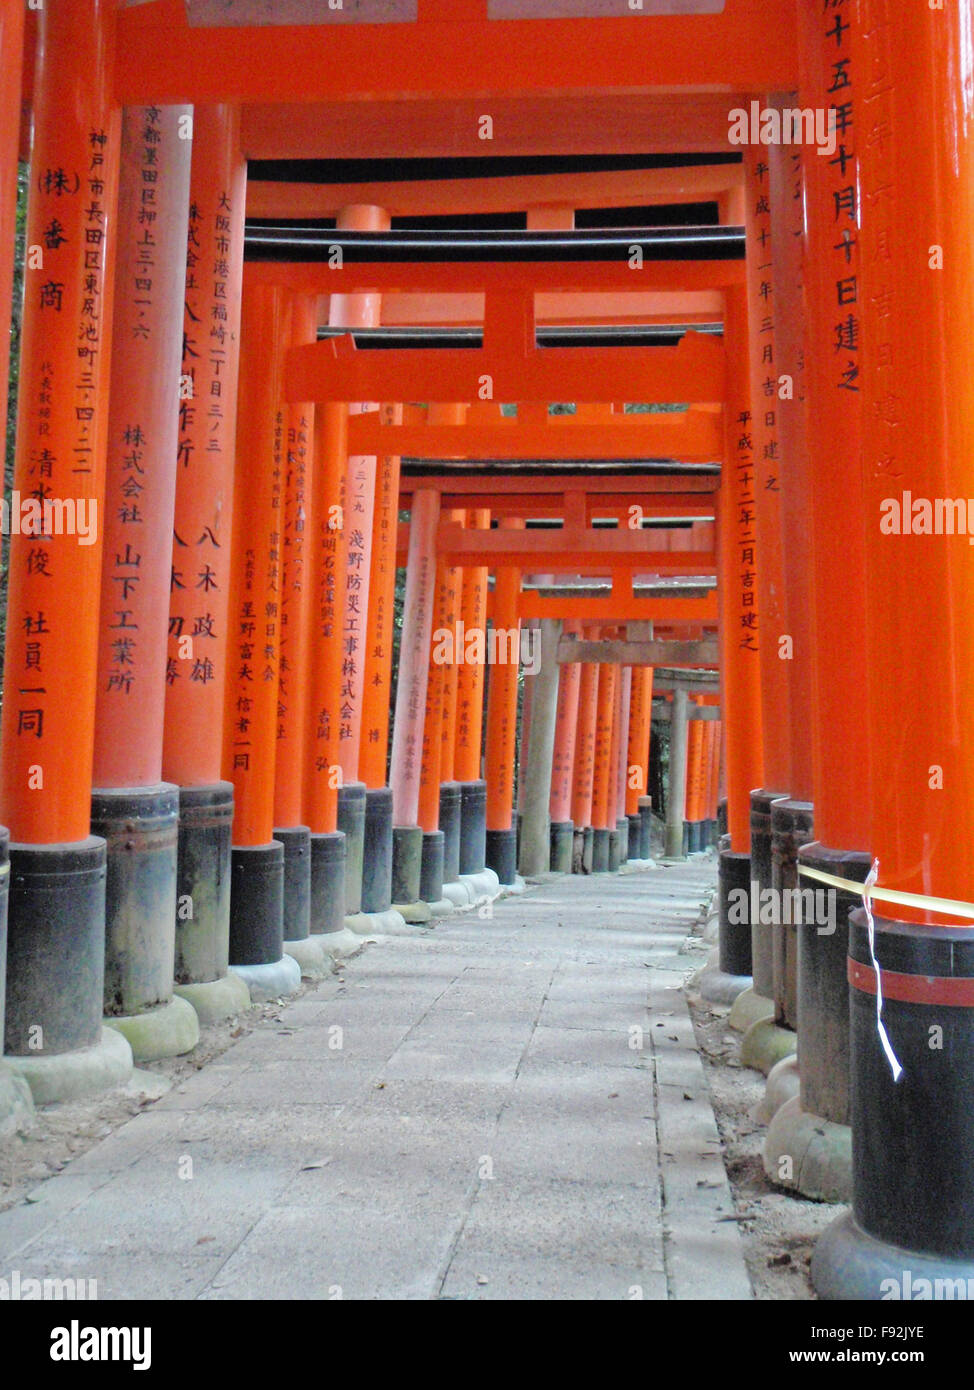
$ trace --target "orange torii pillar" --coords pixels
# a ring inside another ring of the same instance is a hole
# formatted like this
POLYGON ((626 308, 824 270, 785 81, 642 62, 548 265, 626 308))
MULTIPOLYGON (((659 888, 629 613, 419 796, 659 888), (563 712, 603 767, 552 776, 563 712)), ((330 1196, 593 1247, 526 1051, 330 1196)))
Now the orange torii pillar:
POLYGON ((702 814, 700 800, 704 751, 704 726, 696 716, 699 706, 697 697, 691 697, 689 709, 687 767, 684 825, 684 853, 695 852, 700 849, 700 822, 702 814))
MULTIPOLYGON (((419 908, 423 852, 423 828, 418 818, 422 775, 424 731, 434 612, 437 605, 437 585, 436 534, 441 510, 438 490, 418 487, 412 497, 402 631, 400 645, 390 777, 393 800, 393 818, 396 853, 394 881, 403 902, 419 908)), ((418 911, 412 912, 411 920, 422 920, 418 911)))
MULTIPOLYGON (((582 663, 572 662, 560 665, 556 721, 549 802, 550 832, 550 867, 553 872, 568 873, 572 871, 575 826, 572 817, 572 793, 573 775, 576 759, 576 744, 579 716, 579 697, 582 669, 582 663)), ((574 635, 580 626, 570 621, 564 624, 566 633, 574 635)))
MULTIPOLYGON (((276 731, 274 802, 274 837, 284 848, 284 943, 286 953, 299 962, 304 976, 315 979, 323 972, 324 960, 320 931, 311 932, 311 828, 303 822, 312 599, 311 579, 315 516, 319 502, 313 491, 314 403, 290 403, 285 409, 285 488, 278 547, 280 564, 278 713, 276 731)), ((296 347, 317 340, 317 302, 313 296, 293 296, 290 303, 290 344, 296 347)))
POLYGON ((619 668, 619 677, 617 683, 613 744, 613 802, 615 813, 613 836, 610 840, 610 868, 617 869, 628 860, 629 824, 625 809, 628 772, 629 719, 630 721, 632 668, 627 665, 619 668))
MULTIPOLYGON (((787 464, 782 460, 776 316, 778 312, 773 264, 770 162, 767 146, 753 145, 744 148, 747 244, 747 274, 751 417, 746 428, 754 483, 752 507, 761 559, 751 596, 756 611, 760 609, 763 785, 751 789, 751 874, 761 892, 772 889, 771 803, 788 795, 791 785, 791 690, 788 661, 782 657, 782 642, 789 638, 782 507, 782 474, 787 464)), ((756 958, 754 962, 755 988, 761 996, 774 1000, 773 926, 756 922, 754 926, 756 958)), ((765 1072, 776 1058, 763 1054, 755 1060, 765 1072)))
POLYGON ((173 993, 177 892, 178 786, 162 780, 170 577, 177 464, 178 400, 181 368, 192 114, 190 107, 127 107, 123 113, 114 302, 93 778, 92 831, 107 844, 105 1018, 129 1040, 136 1061, 151 1061, 189 1051, 199 1040, 199 1021, 191 1004, 173 993))
POLYGON ((110 356, 109 242, 113 236, 119 159, 119 119, 110 106, 115 6, 106 0, 50 0, 38 14, 39 37, 34 88, 34 128, 25 245, 43 249, 43 266, 25 271, 13 494, 34 503, 11 538, 0 761, 1 818, 11 831, 5 1046, 10 1067, 28 1081, 36 1101, 63 1100, 111 1085, 132 1073, 132 1050, 120 1032, 103 1028, 106 844, 90 832, 101 548, 110 356), (59 525, 36 510, 42 501, 59 504, 59 525), (62 529, 65 518, 75 521, 70 535, 62 529))
POLYGON ((649 666, 633 667, 632 698, 628 756, 626 809, 629 826, 629 858, 642 861, 650 860, 651 855, 651 828, 652 798, 648 794, 648 778, 652 716, 653 668, 649 666))
MULTIPOLYGON (((315 502, 313 514, 311 645, 308 678, 304 792, 304 819, 311 830, 311 932, 322 936, 322 948, 332 953, 339 949, 344 939, 346 913, 359 910, 361 887, 361 862, 346 880, 346 836, 338 827, 338 799, 341 777, 339 734, 343 651, 342 617, 344 609, 346 536, 344 521, 348 407, 344 402, 319 403, 314 411, 313 491, 315 502)), ((361 855, 361 838, 355 843, 361 855)))
MULTIPOLYGON (((486 870, 486 784, 482 776, 482 758, 487 646, 487 602, 489 575, 487 566, 468 566, 464 568, 461 614, 465 634, 473 634, 474 648, 479 650, 479 660, 462 663, 458 670, 453 783, 441 780, 440 825, 444 832, 444 863, 445 897, 451 897, 450 886, 462 875, 479 879, 486 870)), ((470 509, 467 513, 467 527, 489 531, 491 516, 489 509, 470 509)))
MULTIPOLYGON (((0 49, 5 57, 0 69, 0 420, 6 422, 15 241, 22 57, 25 7, 21 0, 0 0, 0 49)), ((27 1126, 32 1108, 29 1087, 0 1060, 0 1128, 27 1126)), ((9 872, 9 834, 5 827, 0 830, 0 997, 0 1051, 3 1038, 9 872)))
POLYGON ((180 787, 175 962, 175 993, 190 1001, 203 1023, 216 1023, 248 1006, 250 996, 243 981, 229 969, 229 940, 233 783, 222 779, 224 697, 229 649, 229 597, 246 178, 246 164, 239 150, 239 111, 229 106, 205 106, 194 109, 189 218, 186 230, 185 293, 169 611, 169 633, 162 767, 163 779, 180 787))
MULTIPOLYGON (((853 100, 861 86, 851 68, 851 28, 823 22, 825 16, 809 7, 800 9, 801 104, 835 111, 836 147, 834 158, 824 158, 815 144, 802 148, 804 182, 805 400, 810 496, 805 522, 810 538, 815 601, 811 646, 816 713, 811 738, 816 840, 798 850, 799 866, 861 883, 869 872, 870 748, 862 704, 849 693, 866 689, 869 658, 864 640, 844 645, 835 643, 835 613, 864 614, 866 599, 860 424, 862 325, 857 214, 858 165, 853 100)), ((852 1201, 852 1138, 850 1126, 850 1038, 847 977, 848 915, 861 901, 854 892, 824 888, 804 878, 800 887, 818 892, 816 911, 797 930, 797 1011, 800 1063, 799 1093, 777 1111, 768 1130, 763 1159, 775 1182, 817 1199, 852 1201), (804 1155, 801 1165, 786 1162, 799 1144, 804 1155)))
POLYGON ((301 968, 284 950, 284 846, 273 837, 281 606, 281 561, 287 428, 283 398, 283 361, 290 318, 281 289, 256 284, 243 292, 230 614, 230 665, 226 689, 223 765, 235 788, 231 885, 230 962, 248 984, 255 1003, 293 991, 300 983, 301 968))
POLYGON ((718 706, 711 730, 710 771, 710 781, 708 791, 708 809, 707 814, 709 825, 708 843, 713 845, 718 837, 718 808, 722 745, 722 723, 718 706))
POLYGON ((591 873, 608 872, 610 865, 610 837, 615 821, 615 806, 611 799, 613 778, 611 762, 618 667, 610 663, 599 663, 592 786, 592 852, 591 873))
MULTIPOLYGON (((776 902, 783 905, 799 887, 797 850, 813 838, 812 745, 807 728, 815 726, 812 663, 814 593, 812 581, 808 519, 811 507, 804 421, 804 308, 802 254, 804 215, 800 150, 778 147, 769 151, 769 193, 772 210, 770 247, 775 287, 775 378, 779 385, 775 406, 782 463, 780 519, 785 557, 784 578, 788 625, 785 634, 776 634, 768 650, 768 666, 784 667, 789 687, 789 793, 770 805, 771 883, 776 902)), ((775 1015, 747 1042, 748 1060, 767 1070, 767 1062, 778 1066, 769 1082, 762 1114, 769 1118, 780 1105, 797 1094, 799 1083, 796 1057, 798 928, 782 910, 771 928, 775 1015)), ((847 214, 837 209, 836 229, 842 218, 852 228, 847 214)))
MULTIPOLYGON (((346 835, 346 897, 353 926, 367 931, 376 925, 359 915, 389 912, 391 905, 391 822, 387 787, 365 788, 360 764, 365 685, 369 675, 368 624, 373 528, 377 473, 377 456, 358 455, 347 458, 344 523, 347 529, 341 694, 339 708, 339 760, 343 779, 338 798, 338 825, 346 835), (371 821, 369 864, 366 868, 366 819, 371 821)), ((380 323, 381 295, 377 293, 338 294, 330 296, 329 325, 349 329, 375 327, 380 323)), ((351 205, 339 211, 337 228, 350 231, 386 231, 390 225, 388 213, 372 205, 351 205)), ((349 408, 351 415, 378 408, 374 403, 353 403, 349 408)), ((390 926, 402 920, 397 912, 389 921, 390 926)))
MULTIPOLYGON (((434 579, 435 595, 428 656, 429 673, 427 678, 417 819, 423 833, 420 878, 420 898, 430 905, 431 916, 449 915, 454 904, 444 896, 445 833, 440 824, 441 810, 441 768, 443 745, 443 696, 446 659, 451 656, 452 636, 444 620, 448 604, 443 561, 438 559, 434 579)), ((458 858, 459 805, 459 788, 452 784, 456 789, 455 816, 456 841, 453 854, 458 858)), ((464 890, 463 901, 468 901, 464 890)))
POLYGON ((763 781, 761 666, 765 658, 760 639, 764 633, 758 592, 759 554, 756 518, 756 437, 752 428, 746 292, 742 286, 725 290, 724 331, 728 383, 723 411, 724 452, 718 506, 721 711, 726 728, 727 837, 718 854, 719 912, 718 970, 712 980, 700 980, 701 995, 710 1001, 733 1004, 728 1022, 741 1031, 773 1012, 770 943, 767 931, 751 920, 750 906, 752 874, 751 839, 751 791, 763 781))
MULTIPOLYGON (((974 1063, 974 985, 970 944, 974 875, 974 648, 974 566, 969 499, 964 527, 955 525, 960 500, 974 497, 974 347, 969 330, 974 304, 970 259, 974 197, 974 134, 970 122, 969 11, 966 6, 897 8, 894 17, 865 5, 851 36, 854 119, 877 138, 859 139, 858 273, 854 311, 862 327, 860 377, 866 584, 865 643, 869 659, 864 710, 873 771, 868 848, 878 863, 877 891, 894 890, 964 905, 960 912, 873 900, 875 932, 861 907, 849 919, 853 1208, 823 1235, 812 1258, 812 1280, 821 1297, 851 1299, 916 1298, 936 1280, 974 1278, 974 1140, 969 1089, 974 1063), (887 1056, 876 1021, 880 988, 883 1022, 896 1065, 887 1056), (895 706, 891 717, 890 656, 895 660, 895 706)), ((843 505, 859 512, 859 499, 851 492, 843 505)))
MULTIPOLYGON (((487 697, 488 707, 485 757, 486 773, 486 868, 496 874, 499 883, 510 886, 516 882, 516 828, 513 822, 513 806, 518 714, 517 708, 520 643, 519 607, 521 584, 520 569, 504 564, 496 569, 489 651, 491 667, 487 697)), ((520 518, 504 518, 501 523, 502 529, 522 529, 524 524, 520 518)))
MULTIPOLYGON (((600 670, 599 663, 587 662, 582 664, 579 686, 575 763, 572 780, 571 816, 574 827, 572 870, 578 873, 592 872, 593 826, 592 816, 598 696, 600 670)), ((599 628, 586 626, 583 633, 588 641, 598 636, 599 628)))

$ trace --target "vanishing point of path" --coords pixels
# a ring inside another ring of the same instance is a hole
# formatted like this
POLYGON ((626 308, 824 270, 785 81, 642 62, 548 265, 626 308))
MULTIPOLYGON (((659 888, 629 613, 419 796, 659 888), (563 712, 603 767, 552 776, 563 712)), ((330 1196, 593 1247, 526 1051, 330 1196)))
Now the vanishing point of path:
POLYGON ((0 1268, 28 1277, 96 1278, 99 1298, 430 1299, 748 1298, 750 1289, 702 1067, 681 987, 690 965, 680 949, 714 883, 712 860, 622 875, 556 879, 495 904, 486 920, 473 911, 428 931, 371 944, 335 976, 282 1011, 32 1193, 31 1200, 0 1215, 0 1268))

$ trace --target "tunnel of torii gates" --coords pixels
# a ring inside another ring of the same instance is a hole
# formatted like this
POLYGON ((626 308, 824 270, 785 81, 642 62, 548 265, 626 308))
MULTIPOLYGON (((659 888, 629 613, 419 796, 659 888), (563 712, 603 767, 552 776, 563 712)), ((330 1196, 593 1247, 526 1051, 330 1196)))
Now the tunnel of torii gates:
POLYGON ((974 946, 974 551, 963 535, 933 533, 931 508, 974 492, 973 147, 964 6, 791 0, 612 7, 597 0, 366 0, 354 7, 163 0, 118 7, 106 0, 0 0, 0 315, 10 317, 18 159, 29 163, 0 759, 7 928, 3 1118, 124 1080, 134 1061, 190 1050, 199 1026, 312 977, 342 933, 382 931, 487 899, 520 873, 602 871, 649 856, 648 758, 653 711, 671 721, 664 852, 672 858, 709 844, 721 775, 728 823, 719 844, 720 947, 700 989, 732 1006, 745 1061, 768 1072, 766 1168, 776 1184, 853 1206, 818 1240, 812 1276, 823 1297, 878 1297, 885 1278, 974 1275, 974 946), (730 120, 751 107, 829 112, 829 143, 730 143, 730 120), (395 634, 396 567, 406 568, 401 630, 395 634))

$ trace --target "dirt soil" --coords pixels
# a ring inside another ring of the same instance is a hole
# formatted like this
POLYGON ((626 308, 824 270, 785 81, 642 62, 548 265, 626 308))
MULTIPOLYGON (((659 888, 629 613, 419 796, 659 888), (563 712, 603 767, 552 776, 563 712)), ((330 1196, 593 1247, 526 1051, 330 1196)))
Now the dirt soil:
POLYGON ((764 1095, 766 1077, 740 1064, 739 1057, 741 1035, 728 1026, 729 1008, 708 1004, 689 988, 688 999, 723 1146, 725 1166, 732 1188, 751 1281, 756 1299, 811 1300, 816 1298, 809 1279, 809 1266, 815 1240, 845 1208, 809 1200, 773 1185, 763 1171, 762 1151, 766 1126, 752 1117, 764 1095))

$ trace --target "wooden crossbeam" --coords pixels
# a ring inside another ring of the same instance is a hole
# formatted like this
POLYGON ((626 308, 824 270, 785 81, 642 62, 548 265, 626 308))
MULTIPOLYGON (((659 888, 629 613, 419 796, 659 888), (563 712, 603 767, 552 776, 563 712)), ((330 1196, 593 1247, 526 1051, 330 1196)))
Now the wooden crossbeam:
POLYGON ((583 640, 566 635, 561 637, 557 650, 557 660, 561 665, 582 662, 616 662, 622 664, 683 667, 713 667, 719 660, 718 644, 714 639, 692 642, 649 640, 636 641, 615 639, 583 640))

